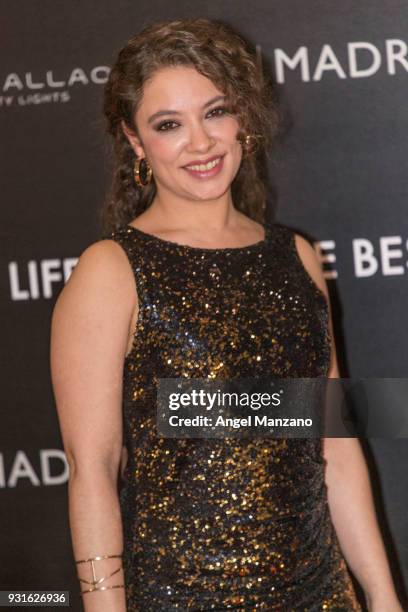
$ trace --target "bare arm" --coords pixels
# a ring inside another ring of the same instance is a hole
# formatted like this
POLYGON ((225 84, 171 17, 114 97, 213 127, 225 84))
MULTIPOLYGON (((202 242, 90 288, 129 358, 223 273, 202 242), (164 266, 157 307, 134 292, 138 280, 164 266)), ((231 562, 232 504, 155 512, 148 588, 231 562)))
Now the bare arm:
MULTIPOLYGON (((326 462, 326 483, 328 490, 328 500, 332 519, 342 551, 350 568, 364 590, 370 612, 402 612, 402 608, 398 602, 394 587, 384 546, 377 521, 367 466, 364 457, 359 440, 355 438, 324 438, 324 455, 326 462)), ((312 246, 302 236, 296 235, 296 243, 299 254, 308 273, 325 295, 330 306, 328 290, 319 262, 312 246)), ((331 315, 330 318, 330 330, 332 342, 332 355, 328 378, 340 378, 338 367, 331 315)))
MULTIPOLYGON (((121 411, 123 363, 128 344, 130 323, 137 304, 133 275, 125 254, 119 245, 110 240, 102 240, 91 245, 82 254, 69 280, 57 300, 52 316, 50 357, 52 381, 64 447, 70 469, 68 490, 69 496, 69 519, 75 560, 86 559, 97 556, 121 554, 123 550, 123 537, 117 486, 122 450, 122 416, 121 411)), ((124 587, 82 594, 85 612, 126 612, 124 587)), ((107 576, 121 566, 121 559, 106 559, 94 562, 96 579, 107 576)), ((75 566, 80 577, 88 581, 92 579, 90 562, 75 566)), ((124 584, 123 570, 121 569, 99 586, 124 584)), ((88 590, 91 586, 78 581, 78 590, 88 590)))

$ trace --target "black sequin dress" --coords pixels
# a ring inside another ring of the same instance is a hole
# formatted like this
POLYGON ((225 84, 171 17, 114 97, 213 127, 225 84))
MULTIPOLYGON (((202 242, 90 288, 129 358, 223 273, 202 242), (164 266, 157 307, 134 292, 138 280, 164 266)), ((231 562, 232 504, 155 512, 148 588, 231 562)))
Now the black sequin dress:
POLYGON ((126 225, 105 236, 118 242, 126 253, 135 275, 139 306, 133 346, 124 363, 123 416, 124 435, 129 457, 120 496, 124 535, 124 562, 127 612, 257 610, 286 612, 331 610, 351 612, 360 610, 329 514, 321 440, 260 438, 240 439, 174 439, 159 437, 156 430, 156 386, 158 378, 314 377, 327 375, 330 357, 327 300, 303 267, 296 250, 292 229, 267 222, 264 239, 247 247, 207 249, 177 244, 126 225))

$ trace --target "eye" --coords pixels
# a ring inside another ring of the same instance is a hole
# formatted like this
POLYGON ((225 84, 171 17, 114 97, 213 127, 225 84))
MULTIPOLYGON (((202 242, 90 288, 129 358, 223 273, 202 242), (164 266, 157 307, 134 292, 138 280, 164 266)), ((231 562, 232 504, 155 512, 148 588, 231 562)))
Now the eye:
POLYGON ((164 121, 156 126, 155 129, 158 131, 168 131, 174 129, 179 125, 176 122, 172 121, 164 121))
MULTIPOLYGON (((176 129, 180 125, 174 121, 167 120, 160 123, 155 127, 155 131, 168 131, 176 129)), ((224 115, 228 113, 228 109, 224 106, 220 106, 213 109, 206 115, 210 118, 215 117, 219 117, 224 115)))
POLYGON ((221 106, 215 108, 210 111, 209 112, 207 116, 214 117, 225 115, 228 112, 226 107, 221 106))

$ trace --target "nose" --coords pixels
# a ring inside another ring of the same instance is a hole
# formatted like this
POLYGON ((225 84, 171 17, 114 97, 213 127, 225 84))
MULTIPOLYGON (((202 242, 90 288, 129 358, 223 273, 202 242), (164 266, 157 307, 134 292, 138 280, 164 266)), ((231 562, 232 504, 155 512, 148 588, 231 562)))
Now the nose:
POLYGON ((199 152, 204 153, 211 149, 215 142, 215 140, 207 131, 202 123, 199 122, 190 127, 188 148, 190 152, 198 151, 199 152))

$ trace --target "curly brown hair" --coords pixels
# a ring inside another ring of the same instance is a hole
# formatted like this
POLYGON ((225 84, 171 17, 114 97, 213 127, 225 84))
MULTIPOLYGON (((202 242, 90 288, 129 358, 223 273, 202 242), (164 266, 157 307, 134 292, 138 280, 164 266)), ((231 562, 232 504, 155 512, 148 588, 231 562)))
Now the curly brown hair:
POLYGON ((267 190, 260 171, 260 161, 271 145, 279 125, 279 114, 276 96, 269 78, 260 67, 256 52, 244 39, 228 26, 220 22, 201 18, 157 22, 145 28, 130 39, 120 51, 105 86, 103 110, 107 121, 107 131, 112 137, 113 168, 112 181, 101 214, 104 233, 110 232, 127 223, 149 207, 156 193, 154 180, 142 190, 135 185, 133 171, 136 155, 123 130, 121 121, 137 135, 134 118, 142 97, 144 84, 159 68, 183 65, 192 66, 201 74, 210 79, 225 96, 231 112, 236 115, 240 128, 240 135, 256 135, 258 145, 255 153, 245 156, 231 186, 234 207, 258 222, 264 222, 267 190))

